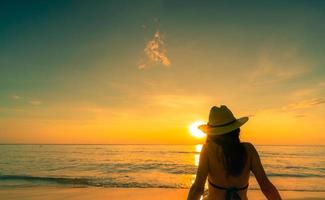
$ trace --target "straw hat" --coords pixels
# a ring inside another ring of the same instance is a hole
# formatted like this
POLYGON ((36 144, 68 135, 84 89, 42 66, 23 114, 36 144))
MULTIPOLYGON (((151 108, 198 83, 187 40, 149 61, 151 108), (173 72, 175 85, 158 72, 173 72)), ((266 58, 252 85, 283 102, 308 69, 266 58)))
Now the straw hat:
POLYGON ((213 106, 210 111, 209 117, 209 121, 207 124, 201 125, 198 128, 202 131, 208 135, 220 135, 225 134, 234 130, 238 128, 244 124, 248 121, 248 117, 244 117, 236 119, 233 114, 225 105, 221 105, 220 108, 216 106, 213 106))

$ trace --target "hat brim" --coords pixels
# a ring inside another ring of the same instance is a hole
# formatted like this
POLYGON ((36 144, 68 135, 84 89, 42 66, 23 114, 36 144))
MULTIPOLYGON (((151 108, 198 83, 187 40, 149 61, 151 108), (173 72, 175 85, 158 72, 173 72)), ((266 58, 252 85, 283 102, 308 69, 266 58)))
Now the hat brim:
POLYGON ((198 129, 205 133, 205 134, 210 135, 222 135, 232 131, 240 127, 247 122, 249 118, 247 117, 243 117, 236 120, 236 121, 228 125, 219 127, 212 127, 206 124, 198 126, 198 129))

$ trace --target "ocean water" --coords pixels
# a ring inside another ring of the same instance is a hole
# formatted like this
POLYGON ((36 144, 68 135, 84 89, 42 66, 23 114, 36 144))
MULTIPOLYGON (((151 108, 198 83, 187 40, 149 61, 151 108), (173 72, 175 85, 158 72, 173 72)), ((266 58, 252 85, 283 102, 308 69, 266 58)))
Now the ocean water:
MULTIPOLYGON (((133 187, 146 188, 189 188, 195 177, 201 145, 0 145, 0 188, 25 187, 31 187, 43 185, 70 187, 120 187, 129 188, 133 187)), ((288 191, 314 191, 325 192, 325 146, 256 146, 268 175, 279 190, 288 191)), ((249 189, 254 190, 260 189, 253 175, 251 176, 249 189)))

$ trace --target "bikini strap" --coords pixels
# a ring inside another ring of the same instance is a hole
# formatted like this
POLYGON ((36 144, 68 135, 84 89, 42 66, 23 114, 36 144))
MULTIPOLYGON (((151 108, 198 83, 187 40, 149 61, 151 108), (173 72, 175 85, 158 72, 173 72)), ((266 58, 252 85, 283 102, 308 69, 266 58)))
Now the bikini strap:
POLYGON ((216 185, 213 183, 208 179, 209 184, 211 185, 215 188, 223 190, 226 190, 225 200, 235 200, 233 199, 239 200, 241 199, 238 193, 239 190, 244 190, 248 188, 248 183, 246 186, 239 188, 234 187, 228 188, 223 187, 216 185))
POLYGON ((247 189, 249 185, 247 184, 246 186, 239 188, 234 187, 228 188, 222 187, 217 185, 213 183, 208 179, 209 184, 210 184, 214 187, 218 189, 225 190, 234 189, 238 191, 240 190, 244 190, 247 189))

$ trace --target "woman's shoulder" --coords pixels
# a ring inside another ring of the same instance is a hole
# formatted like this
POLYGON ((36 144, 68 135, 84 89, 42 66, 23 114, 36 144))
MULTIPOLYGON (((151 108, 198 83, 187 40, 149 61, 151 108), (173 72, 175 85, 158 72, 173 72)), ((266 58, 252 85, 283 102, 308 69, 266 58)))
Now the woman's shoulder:
POLYGON ((242 142, 243 145, 247 148, 255 148, 253 144, 249 142, 242 142))
POLYGON ((220 151, 221 147, 219 144, 217 144, 211 140, 207 140, 203 146, 204 146, 207 151, 212 152, 220 151))
POLYGON ((242 142, 242 144, 248 153, 250 154, 255 151, 255 148, 253 144, 249 142, 242 142))

